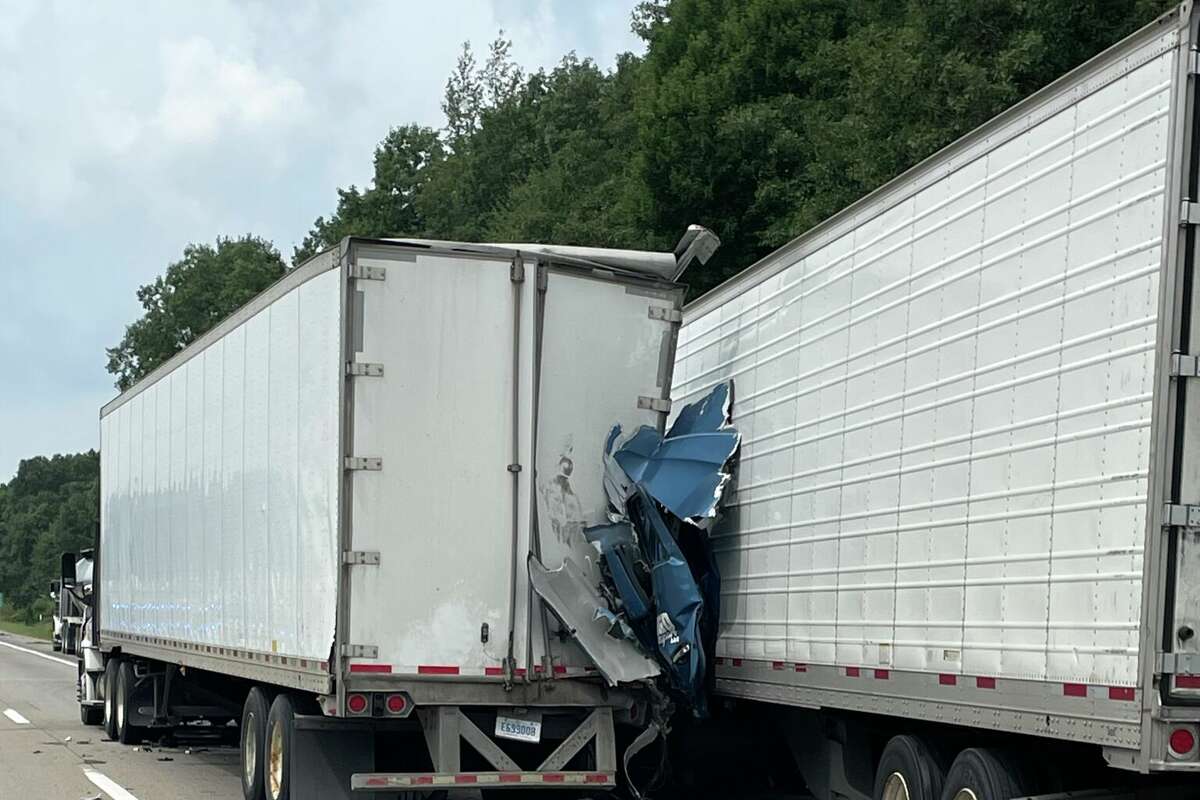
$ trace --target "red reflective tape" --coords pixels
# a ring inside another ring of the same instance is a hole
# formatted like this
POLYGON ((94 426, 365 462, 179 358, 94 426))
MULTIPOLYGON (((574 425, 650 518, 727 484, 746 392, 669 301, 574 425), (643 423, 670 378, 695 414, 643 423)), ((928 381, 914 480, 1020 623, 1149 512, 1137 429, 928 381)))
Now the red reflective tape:
POLYGON ((460 670, 458 666, 432 665, 418 665, 418 674, 451 675, 458 675, 460 670))
POLYGON ((565 775, 561 773, 546 773, 542 776, 544 781, 550 783, 565 782, 565 775))
POLYGON ((939 684, 945 686, 955 686, 957 683, 957 677, 952 674, 939 674, 939 684))
POLYGON ((1108 687, 1108 695, 1110 700, 1125 701, 1133 701, 1135 698, 1135 689, 1132 687, 1108 687))
POLYGON ((1087 687, 1085 684, 1075 683, 1063 683, 1063 692, 1064 696, 1079 697, 1087 697, 1087 687))
POLYGON ((553 673, 557 675, 566 674, 567 670, 566 666, 562 665, 553 665, 553 673))
POLYGON ((412 782, 414 784, 433 784, 433 776, 427 775, 418 775, 413 777, 412 782))
POLYGON ((477 783, 477 776, 472 774, 459 774, 454 776, 454 782, 457 784, 477 783))
POLYGON ((485 676, 503 676, 503 668, 499 667, 485 667, 485 676))
POLYGON ((388 664, 364 664, 356 663, 350 665, 350 673, 392 673, 392 666, 388 664))
POLYGON ((743 659, 739 658, 732 658, 732 666, 737 667, 741 667, 743 663, 743 659))
POLYGON ((1182 674, 1175 675, 1175 688, 1195 689, 1200 688, 1200 675, 1182 674))
POLYGON ((526 674, 526 668, 517 668, 514 672, 515 675, 519 677, 524 677, 526 674))
POLYGON ((389 781, 385 778, 373 777, 367 779, 366 783, 370 786, 387 786, 389 781))
POLYGON ((885 669, 874 669, 874 676, 876 679, 885 680, 889 679, 890 675, 889 670, 885 669))
POLYGON ((772 670, 784 670, 784 662, 780 661, 772 661, 772 670))
POLYGON ((848 677, 860 677, 860 667, 845 667, 845 675, 848 677))
POLYGON ((522 775, 518 773, 501 773, 499 776, 499 782, 504 783, 519 783, 522 779, 522 775))
POLYGON ((807 672, 807 664, 796 663, 794 667, 795 672, 802 673, 807 672))
POLYGON ((586 775, 584 779, 585 783, 606 783, 610 780, 607 774, 598 773, 596 774, 592 774, 586 775))
POLYGON ((995 689, 996 685, 996 679, 992 677, 976 677, 976 687, 980 689, 995 689))

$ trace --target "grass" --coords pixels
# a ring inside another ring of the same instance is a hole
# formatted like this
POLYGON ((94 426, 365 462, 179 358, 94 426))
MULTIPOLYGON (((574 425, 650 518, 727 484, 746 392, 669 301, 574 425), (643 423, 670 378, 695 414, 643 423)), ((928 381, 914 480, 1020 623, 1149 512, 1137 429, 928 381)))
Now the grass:
POLYGON ((48 620, 30 625, 12 618, 6 611, 0 609, 0 630, 20 635, 46 640, 50 640, 52 636, 52 622, 48 620))

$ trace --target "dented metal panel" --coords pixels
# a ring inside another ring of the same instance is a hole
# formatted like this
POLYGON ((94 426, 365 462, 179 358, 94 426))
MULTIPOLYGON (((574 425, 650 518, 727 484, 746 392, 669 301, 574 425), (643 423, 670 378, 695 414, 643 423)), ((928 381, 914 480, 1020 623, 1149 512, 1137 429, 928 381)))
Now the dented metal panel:
MULTIPOLYGON (((646 295, 628 291, 626 283, 575 270, 549 269, 545 277, 538 398, 536 472, 538 553, 547 569, 557 569, 569 556, 584 572, 593 586, 599 582, 596 551, 584 540, 583 528, 605 522, 606 502, 602 448, 614 421, 630 431, 644 425, 661 429, 662 414, 639 406, 639 396, 664 397, 670 386, 658 387, 658 368, 662 347, 673 347, 676 324, 648 316, 646 295), (579 369, 581 354, 586 354, 586 370, 579 369)), ((552 655, 562 654, 568 664, 586 666, 587 660, 576 649, 551 637, 552 655)), ((682 291, 665 287, 651 303, 669 309, 679 307, 682 291)), ((535 662, 544 650, 546 638, 534 638, 535 662)))

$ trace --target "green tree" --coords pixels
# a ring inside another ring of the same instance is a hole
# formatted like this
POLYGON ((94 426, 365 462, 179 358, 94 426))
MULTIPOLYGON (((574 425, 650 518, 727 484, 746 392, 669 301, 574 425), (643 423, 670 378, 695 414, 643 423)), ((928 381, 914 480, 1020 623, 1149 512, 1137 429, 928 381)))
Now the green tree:
POLYGON ((107 370, 115 376, 117 388, 124 390, 170 358, 283 275, 287 266, 274 246, 261 238, 246 235, 238 238, 219 238, 215 247, 205 244, 191 244, 186 247, 182 258, 168 267, 164 275, 138 289, 138 298, 144 309, 143 316, 128 326, 120 343, 106 350, 108 357, 107 370))
POLYGON ((909 0, 899 3, 876 0, 747 0, 734 4, 711 0, 662 0, 639 5, 634 27, 648 42, 636 98, 639 130, 638 165, 649 198, 647 227, 656 231, 673 231, 694 220, 714 227, 725 242, 716 259, 688 275, 694 287, 702 290, 733 274, 1107 46, 1173 4, 1167 0, 952 0, 909 0))
POLYGON ((4 594, 7 604, 29 611, 46 596, 48 584, 58 573, 61 554, 91 546, 98 514, 99 455, 95 450, 80 454, 37 457, 21 461, 16 476, 6 484, 0 484, 0 593, 4 594))
POLYGON ((295 248, 293 263, 298 264, 349 235, 381 237, 388 236, 420 236, 426 227, 415 201, 429 178, 429 166, 445 158, 445 151, 438 133, 430 128, 413 125, 394 127, 376 149, 374 159, 374 175, 371 187, 361 191, 353 185, 346 189, 339 189, 337 209, 329 218, 319 217, 299 247, 295 248))

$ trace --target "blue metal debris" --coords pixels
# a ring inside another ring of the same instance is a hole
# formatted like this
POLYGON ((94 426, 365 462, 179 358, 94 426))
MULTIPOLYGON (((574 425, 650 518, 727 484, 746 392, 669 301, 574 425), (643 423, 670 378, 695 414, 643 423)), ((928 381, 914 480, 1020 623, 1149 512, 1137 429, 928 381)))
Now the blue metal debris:
MULTIPOLYGON (((714 520, 725 485, 732 475, 726 468, 740 442, 740 434, 729 426, 730 384, 722 383, 701 400, 684 408, 667 434, 661 437, 654 428, 643 426, 611 455, 630 481, 640 486, 677 518, 705 528, 714 520)), ((607 444, 611 448, 619 427, 610 434, 607 444)))
POLYGON ((730 418, 732 384, 723 382, 701 401, 684 407, 665 437, 645 426, 618 447, 619 425, 606 438, 604 487, 611 504, 610 524, 585 529, 585 536, 601 552, 604 582, 599 591, 609 599, 609 608, 597 608, 597 617, 608 621, 610 635, 627 638, 632 635, 646 653, 653 654, 667 676, 671 687, 698 715, 706 714, 706 669, 715 641, 719 608, 719 577, 706 532, 716 518, 740 440, 730 418))

